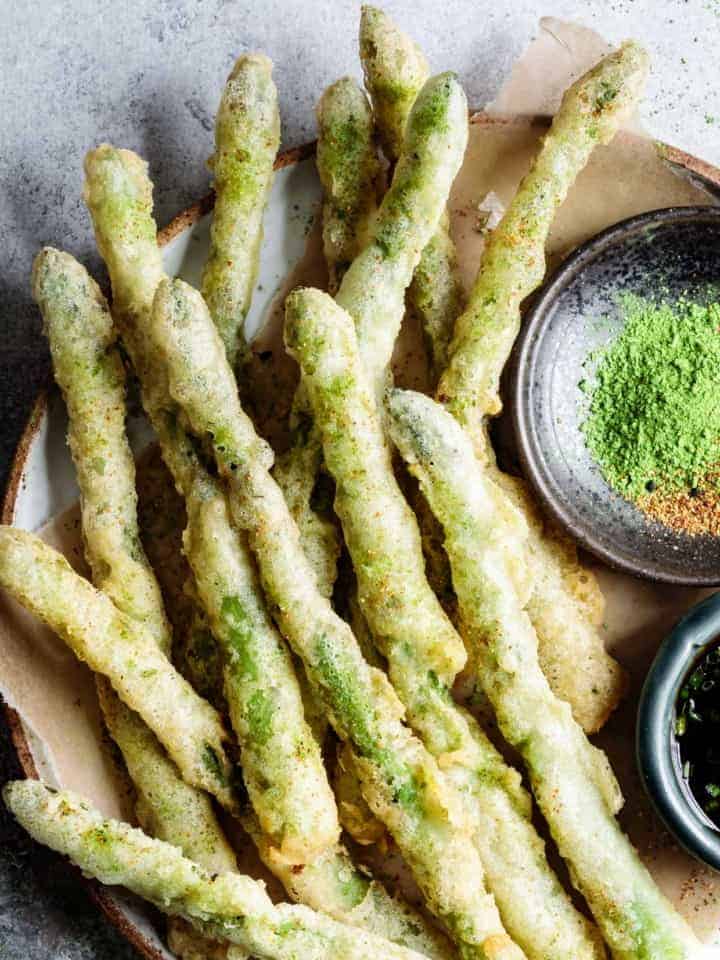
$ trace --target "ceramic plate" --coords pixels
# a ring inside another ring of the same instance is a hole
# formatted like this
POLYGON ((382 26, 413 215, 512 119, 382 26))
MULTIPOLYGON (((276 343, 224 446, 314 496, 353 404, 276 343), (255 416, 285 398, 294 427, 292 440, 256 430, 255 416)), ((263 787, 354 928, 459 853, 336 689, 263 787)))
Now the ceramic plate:
POLYGON ((644 214, 616 224, 576 250, 550 279, 532 305, 517 344, 512 402, 517 441, 524 471, 546 509, 570 536, 605 562, 636 576, 683 585, 716 585, 720 583, 720 536, 692 536, 654 521, 610 487, 585 443, 582 426, 589 404, 586 384, 593 381, 594 359, 619 337, 626 319, 617 296, 631 294, 648 301, 659 294, 671 304, 684 298, 699 302, 716 295, 720 249, 720 208, 674 207, 644 214))
MULTIPOLYGON (((558 255, 617 219, 670 203, 713 203, 710 187, 720 185, 720 172, 678 152, 665 152, 693 183, 679 179, 669 172, 648 140, 623 133, 609 150, 599 150, 560 213, 551 238, 551 254, 558 255)), ((490 188, 507 204, 547 124, 544 120, 525 119, 514 121, 475 116, 468 153, 453 196, 453 221, 464 279, 470 282, 483 241, 476 207, 490 188)), ((76 500, 78 492, 65 440, 66 420, 63 405, 54 389, 38 401, 15 457, 1 520, 29 530, 37 530, 76 500)), ((319 210, 320 190, 310 148, 282 156, 266 216, 260 275, 248 325, 251 334, 263 321, 284 281, 303 256, 311 226, 319 210)), ((614 578, 600 570, 609 608, 608 643, 626 643, 623 660, 642 679, 648 660, 665 631, 664 622, 695 601, 698 594, 688 591, 671 596, 654 594, 646 584, 640 597, 626 578, 614 578)), ((207 249, 211 202, 203 201, 181 215, 161 234, 167 271, 197 285, 207 249)), ((154 960, 170 957, 155 930, 152 912, 128 895, 91 885, 104 911, 145 956, 154 960)), ((57 782, 58 778, 46 746, 14 710, 6 708, 12 734, 25 774, 57 782)), ((603 746, 609 747, 626 792, 633 794, 632 743, 633 717, 618 712, 603 736, 603 746)), ((129 425, 135 451, 139 451, 151 437, 145 422, 133 418, 129 425)), ((681 894, 671 884, 685 882, 689 867, 662 883, 677 902, 681 894)), ((630 811, 644 811, 643 800, 628 801, 630 811)), ((12 701, 22 709, 19 694, 12 701)))

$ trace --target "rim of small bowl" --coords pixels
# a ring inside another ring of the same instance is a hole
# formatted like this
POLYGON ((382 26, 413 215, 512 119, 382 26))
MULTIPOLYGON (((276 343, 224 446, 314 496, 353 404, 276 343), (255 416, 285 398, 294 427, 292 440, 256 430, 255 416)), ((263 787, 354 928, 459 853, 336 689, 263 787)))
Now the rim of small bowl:
POLYGON ((716 871, 720 871, 720 828, 711 827, 699 808, 691 802, 689 789, 683 782, 675 750, 674 724, 675 706, 680 689, 694 663, 710 648, 720 642, 720 591, 697 604, 682 618, 663 642, 648 673, 640 696, 636 732, 636 752, 638 768, 643 785, 656 811, 668 829, 687 852, 716 871))
POLYGON ((552 306, 569 281, 603 250, 618 239, 654 225, 678 224, 703 218, 720 224, 720 206, 706 205, 663 207, 624 219, 600 232, 576 248, 549 278, 527 312, 517 344, 513 362, 510 394, 512 419, 518 454, 525 475, 548 513, 580 546, 614 569, 652 581, 685 586, 720 586, 720 568, 714 577, 665 571, 660 562, 630 560, 606 545, 596 532, 596 526, 578 520, 554 492, 551 472, 545 467, 543 455, 533 438, 536 417, 529 402, 531 381, 535 368, 535 352, 552 314, 552 306))

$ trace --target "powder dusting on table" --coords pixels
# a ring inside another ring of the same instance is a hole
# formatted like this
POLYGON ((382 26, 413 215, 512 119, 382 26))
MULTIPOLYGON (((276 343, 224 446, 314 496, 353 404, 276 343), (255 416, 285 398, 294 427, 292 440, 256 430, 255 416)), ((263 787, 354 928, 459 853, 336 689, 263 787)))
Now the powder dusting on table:
POLYGON ((693 534, 703 533, 720 534, 720 310, 716 290, 701 303, 683 296, 675 302, 624 295, 618 299, 625 325, 616 340, 591 359, 597 365, 587 415, 582 427, 587 445, 609 485, 664 525, 693 534))

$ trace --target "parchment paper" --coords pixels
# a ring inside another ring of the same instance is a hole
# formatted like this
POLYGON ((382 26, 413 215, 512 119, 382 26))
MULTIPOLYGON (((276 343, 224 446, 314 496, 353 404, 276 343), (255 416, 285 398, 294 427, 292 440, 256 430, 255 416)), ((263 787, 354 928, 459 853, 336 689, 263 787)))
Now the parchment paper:
MULTIPOLYGON (((634 721, 639 687, 657 646, 679 616, 703 594, 699 591, 653 585, 597 568, 607 600, 606 643, 631 674, 631 691, 597 740, 608 751, 628 801, 621 820, 662 887, 703 938, 720 943, 720 891, 717 878, 676 848, 652 812, 638 784, 633 752, 634 721)), ((0 692, 21 714, 28 730, 44 750, 34 749, 45 776, 86 795, 109 815, 128 815, 125 790, 103 748, 92 679, 60 642, 6 598, 0 598, 0 692)), ((546 125, 536 116, 554 111, 563 88, 607 50, 606 43, 589 30, 547 18, 541 22, 540 34, 514 69, 508 82, 489 109, 492 115, 472 122, 468 152, 451 201, 452 222, 464 282, 472 283, 483 241, 477 208, 491 189, 506 205, 528 165, 546 125)), ((548 247, 552 263, 601 229, 627 216, 663 206, 712 203, 711 195, 670 168, 660 157, 655 145, 633 124, 608 147, 598 148, 559 213, 548 247)), ((292 363, 282 357, 279 334, 282 312, 280 295, 258 340, 257 382, 266 392, 264 429, 282 446, 282 419, 295 375, 292 363)), ((65 551, 77 568, 83 568, 78 549, 77 511, 72 511, 43 530, 43 537, 65 551)), ((317 230, 310 237, 307 252, 283 292, 301 282, 318 282, 324 276, 317 230)), ((421 354, 413 329, 405 329, 396 361, 405 379, 408 353, 421 354)))

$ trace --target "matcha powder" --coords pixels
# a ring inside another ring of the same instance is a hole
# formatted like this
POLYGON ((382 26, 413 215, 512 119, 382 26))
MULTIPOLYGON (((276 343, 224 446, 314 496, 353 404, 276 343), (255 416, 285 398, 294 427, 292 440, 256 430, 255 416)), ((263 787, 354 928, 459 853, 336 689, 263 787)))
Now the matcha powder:
POLYGON ((703 305, 683 299, 674 304, 626 295, 619 300, 626 324, 618 338, 599 355, 591 357, 596 362, 595 379, 583 428, 586 444, 612 487, 666 524, 692 532, 720 532, 720 450, 720 304, 714 303, 703 305))

